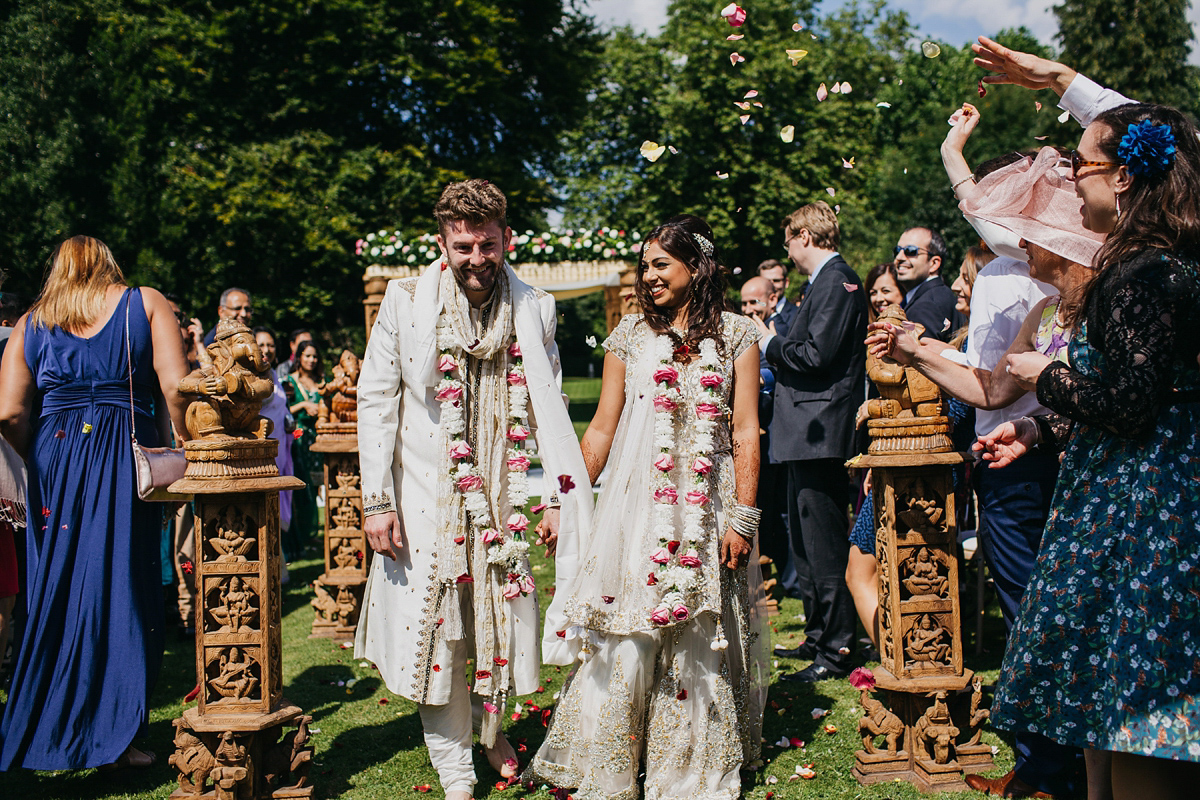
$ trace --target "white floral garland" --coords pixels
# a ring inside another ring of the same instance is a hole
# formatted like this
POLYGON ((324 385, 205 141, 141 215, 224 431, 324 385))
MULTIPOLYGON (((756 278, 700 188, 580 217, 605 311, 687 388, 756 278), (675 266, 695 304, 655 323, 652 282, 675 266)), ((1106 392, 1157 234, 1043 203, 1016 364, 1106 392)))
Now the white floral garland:
POLYGON ((464 505, 470 516, 470 523, 487 548, 487 562, 502 569, 505 575, 503 594, 508 600, 533 593, 536 589, 526 561, 529 546, 524 536, 530 522, 525 513, 529 486, 527 473, 531 463, 526 453, 525 441, 530 434, 528 423, 528 394, 521 350, 515 338, 507 350, 514 361, 506 377, 509 385, 509 418, 506 435, 510 443, 506 456, 508 475, 508 499, 513 511, 504 523, 508 536, 494 524, 484 489, 484 480, 472 459, 473 452, 463 435, 466 429, 462 403, 465 387, 462 377, 463 357, 447 321, 439 320, 436 331, 440 356, 437 369, 444 374, 436 389, 435 398, 441 405, 440 424, 449 438, 450 478, 458 491, 462 493, 464 505))
POLYGON ((717 371, 719 364, 716 344, 710 337, 701 341, 699 348, 700 383, 704 394, 688 409, 679 386, 680 373, 674 364, 674 352, 669 336, 659 335, 654 340, 655 356, 659 364, 653 373, 655 418, 654 433, 658 453, 653 463, 656 470, 651 489, 654 504, 653 525, 660 544, 648 556, 654 568, 648 576, 647 585, 663 584, 669 589, 650 613, 650 621, 659 627, 687 620, 694 612, 702 562, 697 547, 704 535, 711 509, 714 435, 718 421, 728 413, 728 408, 719 392, 725 378, 717 371), (691 448, 684 461, 689 464, 683 487, 677 487, 673 474, 675 467, 675 426, 677 413, 687 407, 687 420, 691 428, 691 448), (685 503, 683 529, 678 537, 673 524, 674 509, 682 496, 685 503))

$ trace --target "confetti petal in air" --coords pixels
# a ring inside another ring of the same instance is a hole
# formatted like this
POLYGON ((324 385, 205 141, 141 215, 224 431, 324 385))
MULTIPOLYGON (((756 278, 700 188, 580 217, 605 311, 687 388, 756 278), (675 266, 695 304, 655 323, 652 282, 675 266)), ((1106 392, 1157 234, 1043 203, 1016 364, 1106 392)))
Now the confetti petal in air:
POLYGON ((747 14, 744 8, 739 6, 735 3, 731 3, 722 10, 721 14, 732 27, 740 27, 744 24, 747 14))
POLYGON ((823 82, 819 87, 816 93, 816 97, 819 103, 823 101, 828 97, 828 91, 826 86, 823 82))
POLYGON ((724 180, 729 177, 729 173, 724 173, 717 170, 716 174, 717 180, 724 180))
POLYGON ((780 131, 780 138, 785 143, 791 143, 794 139, 794 125, 786 125, 780 131))
POLYGON ((843 95, 848 94, 852 91, 851 85, 847 82, 842 82, 840 86, 841 92, 843 95))
POLYGON ((827 186, 826 191, 829 195, 829 196, 834 197, 836 194, 836 190, 832 187, 828 187, 827 186))
POLYGON ((585 338, 585 342, 589 348, 594 348, 597 346, 597 338, 593 335, 592 335, 585 338))
POLYGON ((646 140, 641 144, 639 152, 641 156, 651 162, 656 162, 667 149, 650 140, 646 140))
POLYGON ((928 58, 935 58, 939 56, 941 52, 940 48, 936 43, 929 41, 922 42, 921 48, 923 55, 928 58))
POLYGON ((830 93, 837 94, 841 93, 841 88, 840 83, 834 82, 830 89, 830 93))
POLYGON ((987 93, 982 77, 978 82, 977 87, 977 91, 980 98, 985 97, 987 93))
POLYGON ((736 65, 745 61, 745 58, 735 51, 730 56, 731 65, 737 66, 736 65))
POLYGON ((668 146, 668 151, 673 155, 677 155, 679 151, 673 146, 668 146))
POLYGON ((750 90, 744 95, 744 99, 748 100, 757 97, 760 93, 756 90, 750 90))
POLYGON ((571 490, 575 488, 575 484, 572 478, 567 474, 557 476, 560 490, 564 495, 569 493, 571 490))
POLYGON ((835 204, 834 208, 835 214, 835 215, 840 214, 840 204, 835 204))
POLYGON ((1034 136, 1035 140, 1040 141, 1044 141, 1049 137, 1047 136, 1034 136))
POLYGON ((739 116, 740 123, 743 125, 747 124, 751 117, 752 116, 748 114, 744 114, 739 116))
POLYGON ((734 104, 735 106, 744 111, 749 111, 751 105, 749 102, 745 102, 735 101, 734 104))
POLYGON ((1065 123, 1069 120, 1070 116, 1069 111, 1065 111, 1059 115, 1057 119, 1059 123, 1065 123))
POLYGON ((764 108, 764 105, 760 102, 757 101, 753 103, 754 106, 760 108, 764 108))
POLYGON ((740 267, 734 267, 732 271, 733 275, 738 275, 742 273, 742 268, 740 267))
POLYGON ((744 34, 731 34, 725 38, 729 41, 738 41, 744 38, 744 34))
POLYGON ((849 159, 842 158, 842 162, 843 168, 848 169, 854 168, 855 164, 855 159, 856 158, 852 157, 849 159))
POLYGON ((874 674, 870 669, 863 667, 858 667, 851 672, 848 679, 852 687, 857 690, 870 690, 875 686, 876 680, 874 674))
POLYGON ((880 102, 876 104, 876 108, 883 108, 887 109, 892 107, 890 103, 886 102, 880 102))
POLYGON ((1041 111, 1043 106, 1041 102, 1035 101, 1035 113, 1037 113, 1041 111))
POLYGON ((793 24, 791 29, 795 32, 799 32, 804 29, 804 25, 798 22, 793 24))
POLYGON ((785 52, 788 58, 791 59, 793 66, 797 66, 800 60, 807 56, 808 52, 807 50, 799 49, 786 49, 785 52))

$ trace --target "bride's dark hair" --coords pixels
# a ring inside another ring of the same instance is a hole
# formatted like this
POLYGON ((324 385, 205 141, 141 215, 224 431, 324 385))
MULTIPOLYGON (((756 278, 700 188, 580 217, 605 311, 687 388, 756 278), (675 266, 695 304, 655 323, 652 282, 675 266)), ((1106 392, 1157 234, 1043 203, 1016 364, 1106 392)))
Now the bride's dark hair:
POLYGON ((701 218, 691 215, 678 215, 658 226, 644 237, 635 288, 635 294, 642 310, 646 324, 657 333, 668 335, 676 345, 687 344, 694 352, 704 338, 713 338, 720 352, 724 352, 725 344, 721 335, 722 314, 726 307, 725 295, 727 282, 724 270, 718 260, 718 252, 711 228, 701 218), (646 251, 651 243, 656 242, 670 255, 682 262, 691 274, 690 292, 686 336, 682 337, 671 328, 672 318, 669 310, 656 306, 644 277, 646 270, 646 251))

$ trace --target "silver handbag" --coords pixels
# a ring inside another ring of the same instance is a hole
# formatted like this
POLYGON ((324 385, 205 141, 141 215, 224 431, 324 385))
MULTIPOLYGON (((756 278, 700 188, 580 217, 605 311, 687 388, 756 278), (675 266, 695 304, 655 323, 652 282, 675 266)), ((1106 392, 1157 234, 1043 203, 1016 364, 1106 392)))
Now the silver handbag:
POLYGON ((136 440, 131 348, 129 329, 129 300, 126 301, 126 338, 130 401, 132 451, 136 485, 139 499, 149 502, 177 502, 189 500, 191 496, 171 493, 167 488, 174 482, 184 477, 187 463, 183 449, 163 447, 149 448, 141 446, 136 440))

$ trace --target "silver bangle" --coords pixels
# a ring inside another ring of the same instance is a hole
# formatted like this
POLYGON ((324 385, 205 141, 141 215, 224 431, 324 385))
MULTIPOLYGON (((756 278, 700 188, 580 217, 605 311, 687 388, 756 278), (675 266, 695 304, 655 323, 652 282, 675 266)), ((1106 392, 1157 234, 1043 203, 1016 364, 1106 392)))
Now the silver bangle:
POLYGON ((748 540, 753 540, 757 534, 762 512, 758 508, 742 504, 734 504, 727 515, 729 527, 736 533, 748 540))
POLYGON ((956 182, 951 185, 952 192, 956 192, 958 187, 964 183, 968 181, 973 180, 973 175, 968 175, 968 176, 956 182))

